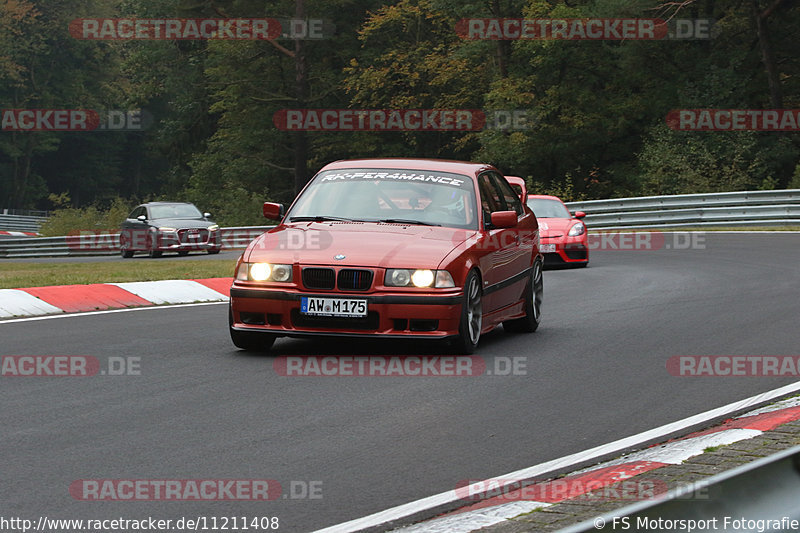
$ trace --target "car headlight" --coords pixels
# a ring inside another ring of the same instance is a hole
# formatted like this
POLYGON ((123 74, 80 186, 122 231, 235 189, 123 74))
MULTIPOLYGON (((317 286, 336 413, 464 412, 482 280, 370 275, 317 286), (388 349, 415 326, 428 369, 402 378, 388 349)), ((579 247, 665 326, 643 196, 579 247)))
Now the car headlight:
POLYGON ((168 227, 158 227, 159 231, 166 232, 175 232, 177 231, 176 228, 168 227))
POLYGON ((215 224, 214 225, 208 226, 207 230, 208 229, 210 231, 215 231, 219 229, 219 225, 215 224))
POLYGON ((250 263, 242 262, 239 266, 236 276, 237 281, 257 281, 262 282, 266 281, 279 282, 292 282, 292 266, 285 264, 255 263, 250 263))
POLYGON ((418 269, 414 270, 408 269, 387 269, 384 282, 385 286, 396 287, 407 287, 412 286, 420 288, 435 286, 437 288, 450 288, 455 286, 453 279, 449 272, 442 270, 418 269))
POLYGON ((570 228, 569 233, 568 231, 568 236, 577 236, 582 235, 585 231, 585 226, 582 222, 578 222, 570 228))

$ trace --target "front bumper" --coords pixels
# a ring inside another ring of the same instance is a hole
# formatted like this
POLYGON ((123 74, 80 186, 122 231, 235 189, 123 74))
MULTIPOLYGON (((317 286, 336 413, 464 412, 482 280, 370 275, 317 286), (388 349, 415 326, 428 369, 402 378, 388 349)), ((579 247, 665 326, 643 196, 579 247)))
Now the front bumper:
POLYGON ((235 283, 231 290, 232 328, 239 331, 260 332, 293 337, 316 336, 343 336, 439 339, 457 335, 459 325, 463 292, 459 289, 438 292, 434 294, 424 293, 402 294, 395 292, 371 292, 367 294, 347 292, 310 292, 293 289, 254 287, 235 283), (362 318, 321 317, 305 315, 299 312, 302 296, 333 298, 362 299, 367 300, 368 315, 362 318))
POLYGON ((221 249, 222 245, 221 234, 219 230, 214 231, 200 230, 195 232, 191 229, 182 229, 176 232, 159 232, 155 249, 159 251, 189 251, 221 249))
POLYGON ((574 237, 567 236, 551 237, 541 237, 541 244, 551 244, 555 245, 555 252, 543 253, 546 264, 555 264, 586 263, 589 259, 589 251, 586 234, 574 237))

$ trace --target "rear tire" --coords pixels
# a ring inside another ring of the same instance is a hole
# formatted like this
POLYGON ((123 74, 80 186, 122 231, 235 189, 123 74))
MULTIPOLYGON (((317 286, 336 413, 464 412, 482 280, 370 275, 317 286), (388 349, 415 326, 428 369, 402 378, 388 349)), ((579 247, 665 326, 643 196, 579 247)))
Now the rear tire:
POLYGON ((271 334, 256 332, 249 332, 237 331, 233 329, 233 316, 232 311, 229 306, 229 329, 231 340, 236 347, 243 350, 261 352, 268 352, 276 340, 276 336, 271 334))
POLYGON ((222 249, 216 248, 212 249, 209 249, 207 254, 212 255, 219 254, 221 250, 222 249))
POLYGON ((503 322, 504 331, 515 333, 531 333, 537 330, 541 320, 541 308, 543 297, 543 286, 542 263, 537 261, 534 265, 530 278, 525 290, 524 317, 503 322))
POLYGON ((464 296, 462 304, 461 318, 459 326, 459 334, 453 342, 453 349, 459 353, 466 354, 472 354, 476 349, 480 339, 482 324, 482 290, 480 277, 476 271, 472 269, 466 278, 464 289, 464 296))
POLYGON ((124 230, 119 237, 120 248, 121 258, 129 258, 133 257, 134 253, 129 247, 128 239, 124 230))

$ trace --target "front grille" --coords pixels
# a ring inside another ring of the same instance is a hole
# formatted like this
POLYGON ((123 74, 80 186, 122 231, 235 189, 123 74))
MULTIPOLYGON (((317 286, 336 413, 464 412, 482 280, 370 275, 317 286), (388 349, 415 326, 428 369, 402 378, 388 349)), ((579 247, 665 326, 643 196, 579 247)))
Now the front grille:
POLYGON ((338 274, 338 288, 343 291, 365 291, 369 289, 372 283, 373 276, 373 272, 369 270, 353 269, 341 269, 338 274))
POLYGON ((291 318, 293 326, 297 328, 324 328, 350 330, 369 330, 373 331, 378 329, 380 324, 379 312, 369 311, 367 316, 362 318, 338 317, 310 316, 301 314, 298 309, 291 310, 291 318))
POLYGON ((585 260, 587 257, 587 253, 586 249, 570 249, 569 247, 565 247, 565 252, 568 258, 572 260, 585 260))
POLYGON ((306 288, 316 290, 332 290, 335 286, 335 273, 333 269, 327 268, 304 268, 302 271, 302 276, 303 284, 306 288))
POLYGON ((204 244, 208 242, 209 236, 209 231, 206 229, 179 229, 178 234, 179 242, 183 244, 204 244))

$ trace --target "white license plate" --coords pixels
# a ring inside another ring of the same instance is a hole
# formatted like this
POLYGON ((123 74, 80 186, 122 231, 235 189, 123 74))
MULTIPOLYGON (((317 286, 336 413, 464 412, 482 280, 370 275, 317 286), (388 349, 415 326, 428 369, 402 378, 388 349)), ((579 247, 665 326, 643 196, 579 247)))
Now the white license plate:
POLYGON ((543 253, 552 253, 556 252, 556 245, 554 244, 541 244, 540 247, 540 252, 543 253))
POLYGON ((367 300, 331 298, 311 297, 302 297, 300 313, 307 315, 345 317, 363 317, 367 316, 367 300))

